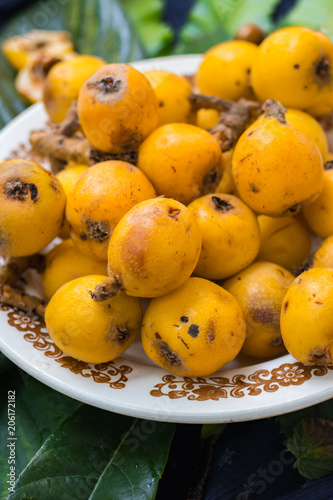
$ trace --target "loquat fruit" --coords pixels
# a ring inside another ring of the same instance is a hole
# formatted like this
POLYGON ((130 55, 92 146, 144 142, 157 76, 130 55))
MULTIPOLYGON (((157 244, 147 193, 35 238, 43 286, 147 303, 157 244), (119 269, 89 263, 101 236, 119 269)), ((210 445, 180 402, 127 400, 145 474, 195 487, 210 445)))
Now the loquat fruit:
POLYGON ((287 215, 294 215, 317 197, 323 188, 323 165, 321 155, 317 146, 312 139, 288 123, 285 118, 284 108, 277 101, 269 100, 264 104, 265 114, 257 120, 242 134, 235 147, 232 162, 232 171, 237 190, 243 201, 255 212, 273 217, 281 217, 287 215))
POLYGON ((144 75, 129 65, 116 63, 104 66, 86 81, 81 88, 78 99, 78 113, 81 125, 85 135, 91 144, 100 151, 112 153, 120 153, 136 149, 140 144, 157 126, 159 117, 158 112, 158 101, 152 86, 144 75))
POLYGON ((46 309, 45 316, 45 321, 49 335, 56 345, 66 354, 84 362, 93 363, 102 363, 110 361, 121 355, 132 343, 139 332, 142 316, 141 304, 137 298, 127 296, 121 292, 114 297, 102 303, 92 301, 91 294, 96 284, 103 279, 103 275, 90 275, 80 277, 65 284, 53 295, 46 309))
POLYGON ((159 366, 176 375, 197 377, 210 375, 235 358, 242 346, 245 338, 245 324, 241 310, 236 300, 227 291, 210 281, 199 278, 190 278, 182 286, 162 297, 152 299, 144 315, 141 332, 142 344, 147 355, 159 366))
POLYGON ((158 195, 163 195, 177 200, 186 205, 199 196, 208 192, 214 191, 222 174, 221 157, 221 151, 217 141, 210 133, 194 125, 181 123, 163 125, 155 130, 139 147, 137 166, 142 170, 154 186, 158 195))
POLYGON ((287 349, 293 357, 304 363, 318 365, 333 365, 333 336, 331 319, 333 315, 333 268, 315 267, 299 275, 291 285, 284 299, 281 310, 281 317, 280 321, 282 338, 287 349))
POLYGON ((260 261, 268 261, 279 265, 292 272, 308 258, 311 250, 311 236, 309 231, 306 226, 299 217, 280 217, 274 218, 263 215, 259 215, 258 220, 261 236, 260 247, 257 259, 260 261))
POLYGON ((45 255, 45 268, 42 274, 42 282, 46 297, 50 299, 59 288, 64 284, 72 280, 82 276, 97 274, 104 275, 107 273, 107 262, 96 259, 92 256, 85 255, 76 248, 71 240, 67 239, 57 245, 45 255))
POLYGON ((297 109, 287 109, 285 116, 287 123, 291 124, 297 129, 302 132, 309 137, 314 140, 319 149, 322 156, 323 163, 325 163, 327 159, 328 149, 328 145, 325 133, 318 121, 309 114, 297 109))
POLYGON ((66 195, 58 179, 51 173, 35 162, 23 159, 0 161, 0 254, 9 256, 16 257, 31 255, 38 252, 50 243, 59 234, 64 222, 66 195))
POLYGON ((259 226, 255 215, 241 200, 229 194, 210 194, 194 200, 187 208, 197 218, 202 234, 202 247, 199 259, 194 273, 201 277, 214 280, 220 280, 229 277, 243 269, 253 262, 259 250, 260 240, 259 226))
POLYGON ((200 92, 206 94, 217 96, 221 98, 233 101, 237 101, 241 98, 253 98, 253 94, 250 81, 250 70, 252 63, 256 58, 258 50, 258 46, 248 41, 238 40, 224 42, 213 47, 204 54, 203 59, 196 75, 196 82, 200 92))
POLYGON ((37 30, 33 30, 28 33, 11 37, 4 41, 1 46, 3 52, 12 66, 18 71, 23 69, 31 61, 41 56, 46 56, 52 58, 66 55, 74 52, 74 47, 69 34, 70 33, 58 31, 37 30))
POLYGON ((253 357, 266 358, 279 356, 285 352, 280 330, 280 312, 282 303, 289 287, 294 280, 294 276, 285 269, 278 265, 268 262, 255 262, 247 268, 224 282, 223 286, 227 291, 233 295, 240 305, 243 313, 246 324, 246 338, 242 350, 243 353, 253 357))
POLYGON ((78 98, 80 88, 89 77, 101 68, 106 65, 106 62, 99 58, 94 56, 82 55, 78 55, 68 60, 62 61, 53 66, 46 77, 43 99, 45 108, 49 116, 52 121, 58 123, 63 121, 69 108, 74 100, 78 98))
POLYGON ((324 179, 324 183, 323 188, 317 199, 312 202, 304 208, 303 214, 306 222, 312 231, 323 238, 333 235, 333 162, 330 161, 325 164, 324 179))
MULTIPOLYGON (((73 188, 77 181, 85 171, 89 168, 88 165, 81 165, 77 164, 79 165, 68 166, 64 169, 57 173, 56 176, 60 182, 64 190, 67 197, 73 188)), ((65 221, 59 235, 62 239, 66 239, 70 237, 70 233, 67 221, 65 221)))
POLYGON ((283 106, 292 108, 305 109, 310 107, 333 91, 333 75, 332 71, 333 59, 333 44, 323 33, 305 27, 293 26, 280 29, 266 37, 260 46, 251 66, 251 81, 254 92, 261 102, 271 99, 275 99, 281 102, 283 106))
POLYGON ((191 275, 197 263, 200 253, 202 238, 200 228, 196 219, 188 209, 176 200, 165 198, 156 198, 141 202, 124 215, 114 230, 110 240, 108 251, 108 273, 110 278, 97 287, 93 296, 93 300, 103 300, 121 290, 132 296, 152 298, 163 295, 182 285, 191 275))
POLYGON ((161 70, 151 70, 143 73, 150 83, 156 95, 158 102, 158 116, 159 114, 158 126, 170 123, 184 122, 184 123, 193 121, 193 120, 189 98, 192 88, 189 82, 185 77, 177 75, 173 73, 161 70))
POLYGON ((95 164, 88 168, 77 181, 67 197, 66 215, 71 237, 76 247, 84 253, 101 260, 107 260, 107 250, 111 234, 123 215, 138 203, 156 196, 155 190, 144 174, 137 167, 122 161, 111 160, 95 164))

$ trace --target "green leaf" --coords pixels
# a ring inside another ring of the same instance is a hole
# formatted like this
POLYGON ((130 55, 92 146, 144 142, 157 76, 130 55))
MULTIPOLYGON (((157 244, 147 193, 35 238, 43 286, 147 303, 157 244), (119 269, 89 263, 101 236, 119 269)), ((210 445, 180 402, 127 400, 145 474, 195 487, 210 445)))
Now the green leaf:
MULTIPOLYGON (((53 1, 37 2, 21 12, 9 22, 1 33, 0 42, 14 35, 26 33, 33 29, 58 30, 68 30, 72 35, 76 50, 80 53, 93 54, 101 57, 108 62, 126 62, 141 59, 145 56, 139 37, 133 29, 120 4, 117 0, 78 0, 74 1, 52 0, 53 1)), ((27 107, 27 103, 17 94, 14 83, 15 72, 0 53, 0 129, 19 113, 27 107)))
POLYGON ((301 420, 314 418, 317 419, 324 419, 333 421, 333 399, 321 403, 295 412, 294 412, 278 416, 277 419, 280 424, 281 431, 287 438, 293 435, 294 428, 301 420))
POLYGON ((43 498, 50 500, 71 500, 76 498, 94 500, 112 498, 112 500, 123 499, 129 500, 154 499, 157 489, 158 481, 164 469, 174 431, 174 424, 169 424, 145 421, 111 413, 86 405, 81 407, 54 432, 30 462, 17 481, 15 492, 9 495, 8 500, 20 499, 39 500, 43 498))
MULTIPOLYGON (((0 384, 2 396, 2 402, 0 418, 0 443, 9 443, 8 422, 8 414, 12 415, 15 410, 15 456, 16 478, 49 436, 61 423, 82 404, 55 391, 42 384, 18 368, 14 368, 1 377, 0 384), (15 408, 8 404, 7 396, 9 391, 15 391, 15 408)), ((2 445, 0 453, 0 499, 5 499, 8 493, 6 482, 9 469, 8 458, 9 448, 2 445)))
POLYGON ((217 0, 197 0, 192 9, 187 20, 179 35, 179 41, 174 51, 179 54, 186 53, 203 53, 212 46, 216 44, 224 41, 232 37, 228 24, 229 17, 234 7, 239 0, 229 0, 226 2, 221 2, 217 0))
POLYGON ((181 31, 179 42, 176 47, 176 53, 202 53, 214 45, 233 38, 236 32, 241 25, 251 22, 257 24, 267 32, 273 31, 274 27, 272 20, 272 15, 279 0, 267 0, 264 2, 261 0, 228 0, 224 2, 217 0, 197 0, 192 9, 186 23, 181 31))
POLYGON ((27 107, 27 103, 20 97, 15 88, 14 82, 15 78, 15 73, 0 51, 0 72, 1 76, 0 83, 0 130, 5 125, 10 122, 13 118, 27 107))
POLYGON ((264 2, 261 0, 238 0, 228 20, 229 28, 234 36, 240 26, 247 23, 254 23, 260 26, 267 33, 271 32, 274 28, 272 17, 274 11, 280 0, 267 0, 264 2))
POLYGON ((2 40, 14 34, 22 34, 34 29, 59 30, 68 30, 72 35, 76 50, 80 53, 93 54, 102 57, 108 62, 124 62, 144 57, 140 41, 131 28, 130 24, 120 4, 115 0, 84 0, 74 1, 52 0, 52 2, 37 2, 22 12, 7 24, 2 36, 2 40))
POLYGON ((12 362, 1 352, 0 353, 0 374, 6 371, 14 366, 12 362))
POLYGON ((173 33, 171 29, 163 20, 163 16, 164 6, 162 0, 145 0, 145 2, 140 2, 136 0, 122 0, 123 7, 130 21, 133 28, 137 33, 142 44, 146 57, 154 57, 162 55, 168 55, 171 51, 171 43, 173 39, 173 33))
POLYGON ((309 0, 299 0, 294 7, 279 24, 279 27, 296 25, 301 26, 305 26, 317 30, 322 29, 328 36, 333 37, 333 12, 331 0, 316 0, 316 2, 309 0))
POLYGON ((220 424, 206 424, 202 425, 201 432, 201 439, 205 439, 213 435, 221 434, 225 429, 228 424, 222 423, 220 424))
POLYGON ((295 465, 301 475, 309 479, 318 479, 332 472, 333 472, 333 422, 328 420, 315 419, 303 420, 297 424, 292 437, 288 439, 287 447, 289 451, 295 455, 297 459, 295 465))

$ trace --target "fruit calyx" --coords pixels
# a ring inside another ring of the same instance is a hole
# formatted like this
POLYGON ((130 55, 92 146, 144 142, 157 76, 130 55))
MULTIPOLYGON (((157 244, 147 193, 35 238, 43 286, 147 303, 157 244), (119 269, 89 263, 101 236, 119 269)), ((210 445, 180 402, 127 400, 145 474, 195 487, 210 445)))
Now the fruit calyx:
POLYGON ((102 302, 115 296, 120 291, 124 290, 123 286, 120 280, 117 276, 112 276, 114 277, 105 279, 100 283, 96 286, 93 292, 89 291, 90 294, 93 300, 97 302, 102 302))
POLYGON ((30 194, 31 200, 35 203, 38 197, 38 191, 37 186, 33 183, 24 183, 21 179, 16 179, 7 182, 4 187, 4 190, 6 197, 21 201, 25 201, 26 197, 30 194))
POLYGON ((281 123, 286 124, 287 122, 285 117, 286 111, 286 110, 279 101, 278 101, 274 99, 267 99, 263 105, 264 115, 265 118, 275 118, 281 123))
POLYGON ((330 170, 332 170, 333 168, 333 160, 328 160, 330 161, 326 161, 324 165, 324 169, 325 171, 330 170))
POLYGON ((215 210, 220 211, 223 213, 227 212, 233 209, 234 208, 232 204, 222 198, 213 195, 211 199, 214 205, 215 210))
POLYGON ((320 87, 330 82, 332 78, 331 65, 330 60, 326 57, 321 57, 316 61, 314 65, 315 69, 314 73, 316 82, 319 86, 320 87))
POLYGON ((104 77, 97 81, 90 82, 86 85, 90 88, 95 86, 104 93, 111 93, 118 92, 120 88, 121 81, 122 80, 116 79, 110 75, 109 75, 105 77, 104 77))

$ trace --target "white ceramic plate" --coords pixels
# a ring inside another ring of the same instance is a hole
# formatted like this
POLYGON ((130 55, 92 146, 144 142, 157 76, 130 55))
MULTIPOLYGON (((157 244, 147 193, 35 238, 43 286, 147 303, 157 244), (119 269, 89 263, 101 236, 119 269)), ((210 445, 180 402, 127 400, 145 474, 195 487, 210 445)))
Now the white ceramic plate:
MULTIPOLYGON (((261 362, 240 356, 229 365, 210 377, 193 378, 174 376, 152 364, 143 351, 139 341, 135 342, 123 356, 115 361, 99 365, 89 364, 77 361, 63 354, 51 341, 44 326, 35 318, 31 318, 2 305, 0 309, 0 347, 4 354, 24 370, 47 385, 69 396, 100 408, 128 415, 155 420, 192 423, 208 423, 250 420, 282 414, 309 406, 333 397, 333 368, 306 366, 288 355, 269 361, 261 362)), ((0 159, 6 158, 20 143, 28 141, 30 131, 43 127, 47 118, 42 105, 37 103, 12 121, 0 134, 0 159)), ((193 74, 201 58, 195 55, 163 58, 144 61, 133 64, 138 70, 165 69, 180 74, 193 74)), ((34 287, 40 286, 35 275, 31 280, 34 287)))

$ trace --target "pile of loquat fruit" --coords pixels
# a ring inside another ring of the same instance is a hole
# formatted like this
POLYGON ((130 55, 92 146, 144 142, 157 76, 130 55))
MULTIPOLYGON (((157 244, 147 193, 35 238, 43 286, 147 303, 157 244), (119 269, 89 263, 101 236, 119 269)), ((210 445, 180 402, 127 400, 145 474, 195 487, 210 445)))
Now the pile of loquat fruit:
MULTIPOLYGON (((196 74, 191 78, 156 69, 142 73, 127 64, 108 64, 97 57, 72 54, 53 64, 45 77, 43 101, 51 122, 47 130, 34 132, 31 137, 32 150, 51 162, 52 173, 33 160, 18 158, 0 161, 0 253, 6 260, 0 275, 1 301, 44 315, 50 337, 63 352, 85 362, 100 363, 116 359, 130 346, 140 331, 145 353, 161 368, 181 376, 209 376, 241 353, 259 359, 269 359, 289 352, 298 360, 311 364, 333 365, 333 158, 320 120, 333 112, 333 44, 323 33, 302 27, 283 28, 266 37, 257 26, 244 26, 233 41, 221 43, 204 54, 196 74), (21 293, 17 287, 18 274, 41 252, 45 255, 40 269, 47 303, 21 293), (322 239, 319 248, 311 254, 313 234, 322 239), (152 299, 143 314, 140 298, 152 299), (50 250, 44 250, 57 237, 63 238, 50 250)), ((24 47, 16 39, 4 44, 3 51, 14 62, 35 53, 34 41, 24 47)))

